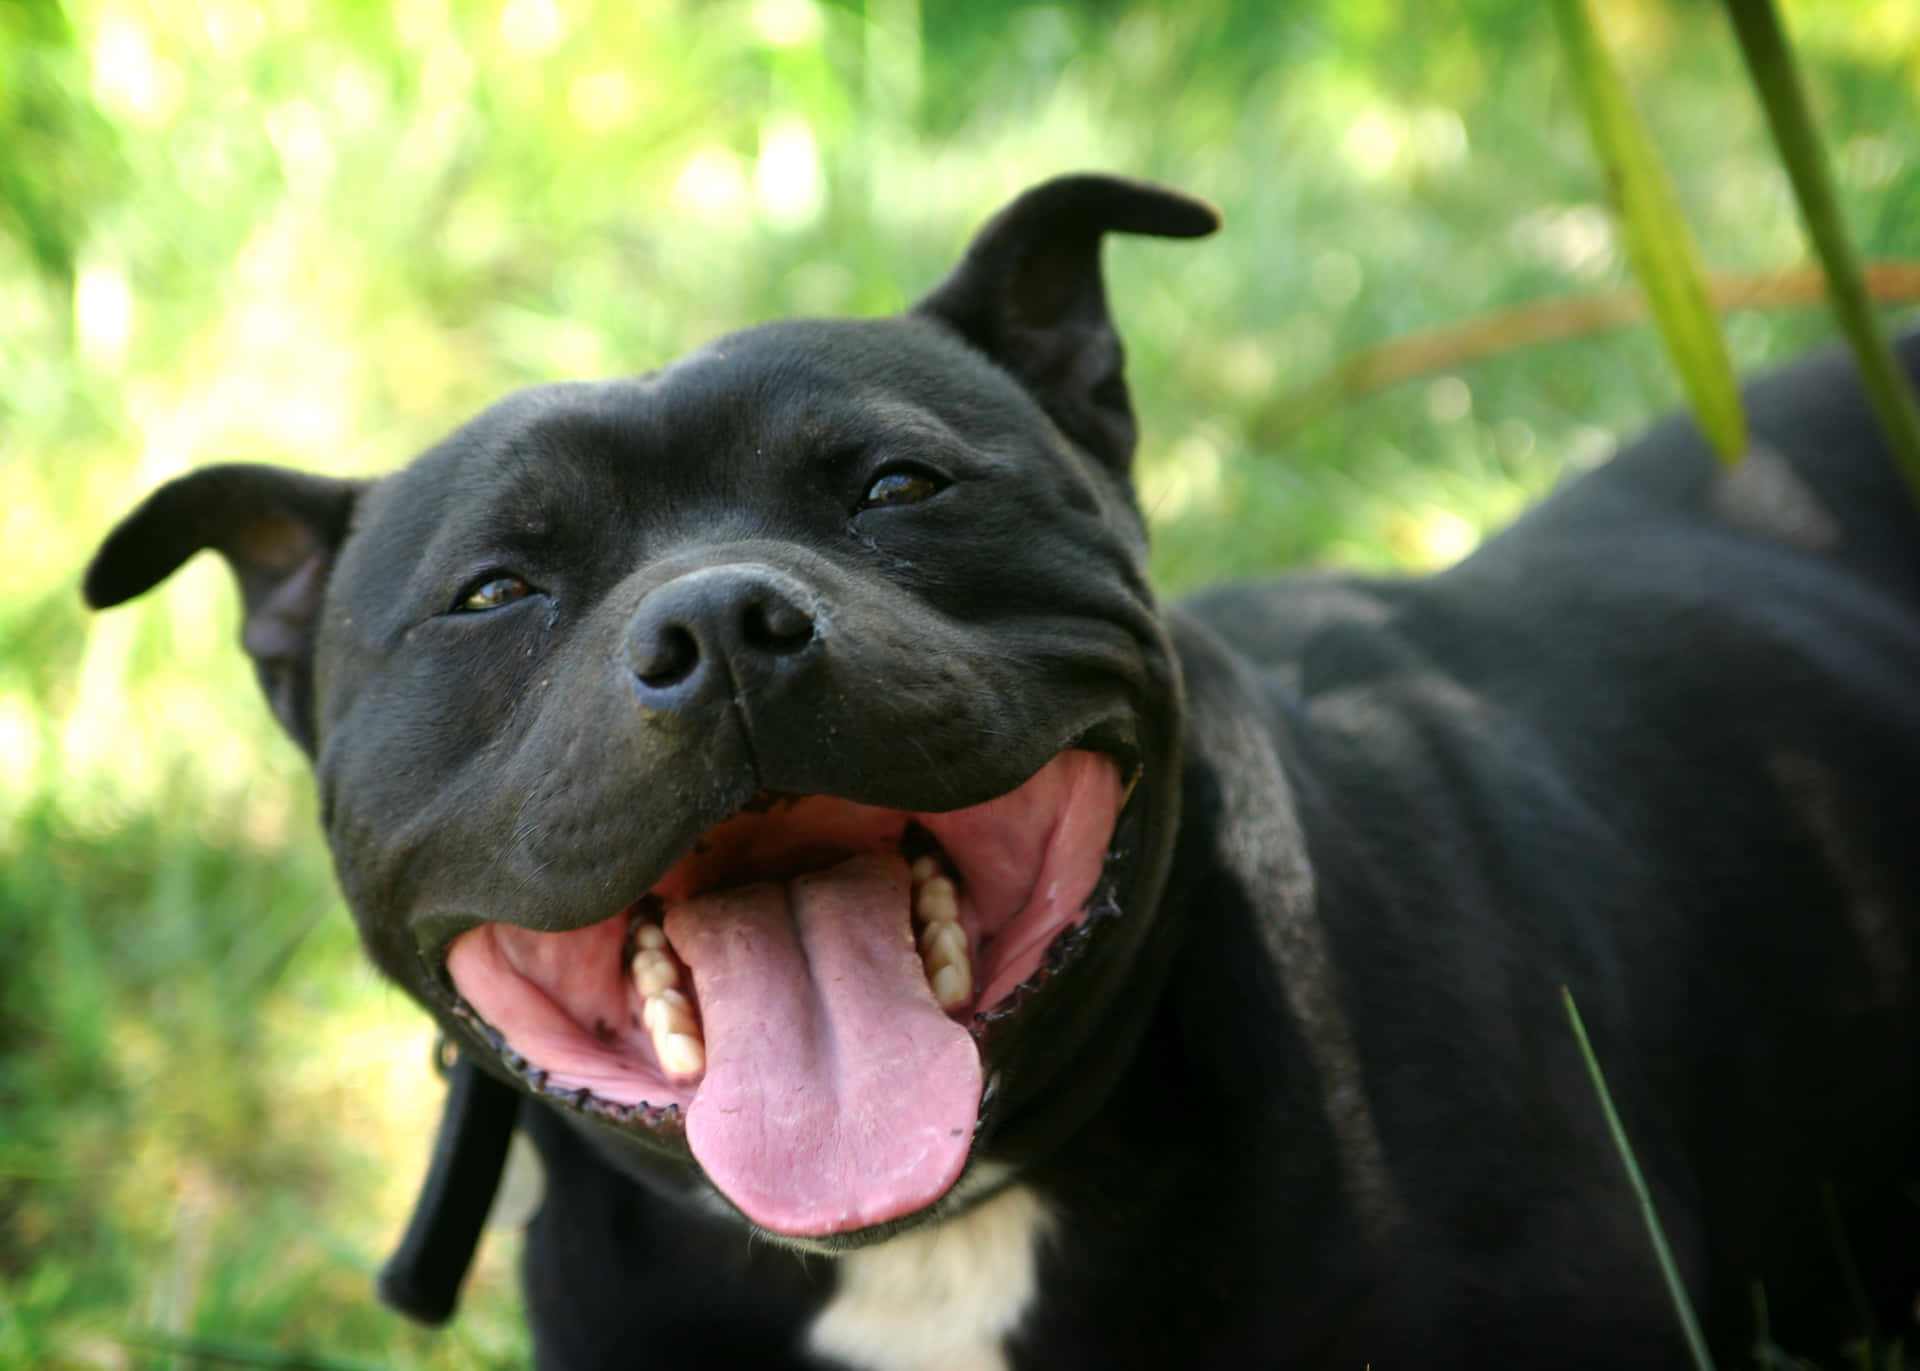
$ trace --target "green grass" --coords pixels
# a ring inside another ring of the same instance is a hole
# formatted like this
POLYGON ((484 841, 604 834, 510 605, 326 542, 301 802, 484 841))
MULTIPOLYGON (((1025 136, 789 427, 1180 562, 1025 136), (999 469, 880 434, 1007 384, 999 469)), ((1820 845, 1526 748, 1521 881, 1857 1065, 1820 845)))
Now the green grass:
POLYGON ((1675 1322, 1685 1341, 1689 1355, 1697 1371, 1716 1371, 1713 1360, 1649 1188, 1640 1169, 1636 1152, 1617 1112, 1602 1066, 1597 1059, 1572 993, 1563 984, 1560 997, 1609 1132, 1642 1213, 1649 1241, 1674 1308, 1675 1322))
MULTIPOLYGON (((1531 298, 1620 284, 1625 274, 1545 10, 1524 0, 1290 5, 814 6, 803 0, 627 5, 329 6, 314 0, 16 2, 0 17, 0 521, 11 592, 0 599, 0 1368, 163 1367, 193 1361, 128 1338, 143 1332, 331 1366, 474 1367, 523 1363, 511 1236, 490 1237, 460 1322, 433 1336, 377 1309, 369 1285, 424 1164, 438 1098, 424 1017, 364 969, 316 837, 305 769, 256 701, 222 570, 203 560, 141 604, 90 620, 78 606, 77 576, 96 539, 150 485, 197 462, 250 458, 347 473, 390 468, 506 389, 545 379, 640 370, 736 325, 782 314, 894 310, 935 282, 983 215, 1027 182, 1069 167, 1111 167, 1189 187, 1224 208, 1225 233, 1201 244, 1115 242, 1107 252, 1145 436, 1140 482, 1167 588, 1315 563, 1418 568, 1444 561, 1679 396, 1647 328, 1508 355, 1403 386, 1262 445, 1275 402, 1354 348, 1531 298)), ((1804 247, 1731 38, 1709 5, 1620 0, 1602 15, 1712 271, 1793 266, 1804 247)), ((1919 22, 1903 4, 1810 0, 1787 8, 1863 252, 1920 258, 1919 22)), ((1734 362, 1747 371, 1828 336, 1822 313, 1733 318, 1734 362)))

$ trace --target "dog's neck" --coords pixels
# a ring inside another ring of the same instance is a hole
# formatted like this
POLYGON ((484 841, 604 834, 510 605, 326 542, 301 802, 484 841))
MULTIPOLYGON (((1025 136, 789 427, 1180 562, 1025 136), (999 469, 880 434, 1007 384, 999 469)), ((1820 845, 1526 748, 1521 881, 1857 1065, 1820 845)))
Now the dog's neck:
POLYGON ((1362 1081, 1358 1048, 1335 986, 1337 979, 1307 835, 1287 772, 1290 755, 1289 723, 1271 681, 1264 681, 1205 629, 1182 616, 1174 619, 1180 654, 1188 669, 1190 720, 1187 747, 1198 759, 1215 761, 1206 774, 1229 782, 1233 790, 1209 797, 1218 810, 1204 829, 1213 835, 1212 863, 1221 876, 1248 892, 1264 892, 1267 902, 1251 912, 1317 1082, 1318 1106, 1338 1143, 1342 1188, 1366 1239, 1379 1246, 1388 1243, 1403 1213, 1362 1081))

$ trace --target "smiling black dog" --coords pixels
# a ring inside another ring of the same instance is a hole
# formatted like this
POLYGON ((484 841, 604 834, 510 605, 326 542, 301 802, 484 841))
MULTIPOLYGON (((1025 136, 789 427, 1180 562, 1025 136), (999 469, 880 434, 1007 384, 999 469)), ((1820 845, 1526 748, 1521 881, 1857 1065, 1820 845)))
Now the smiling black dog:
MULTIPOLYGON (((392 477, 364 484, 238 465, 197 471, 158 492, 108 538, 85 583, 96 607, 137 596, 207 546, 232 563, 246 601, 244 639, 278 719, 314 760, 337 870, 373 960, 429 1008, 471 1064, 458 1088, 509 1101, 546 1161, 524 1272, 541 1366, 970 1368, 1680 1366, 1684 1348, 1635 1204, 1561 1009, 1562 984, 1582 1006, 1685 1273, 1719 1347, 1744 1357, 1758 1289, 1781 1342, 1820 1354, 1907 1309, 1916 1279, 1916 1032, 1920 872, 1920 526, 1841 361, 1803 363, 1749 391, 1756 449, 1739 469, 1718 468, 1687 423, 1668 423, 1447 573, 1412 583, 1311 577, 1157 605, 1128 474, 1136 431, 1098 267, 1101 234, 1205 235, 1213 212, 1169 190, 1089 175, 1038 186, 988 224, 950 279, 898 319, 777 323, 731 336, 640 380, 544 386, 505 400, 392 477)), ((456 1127, 429 1206, 479 1208, 492 1182, 463 1183, 456 1127)))

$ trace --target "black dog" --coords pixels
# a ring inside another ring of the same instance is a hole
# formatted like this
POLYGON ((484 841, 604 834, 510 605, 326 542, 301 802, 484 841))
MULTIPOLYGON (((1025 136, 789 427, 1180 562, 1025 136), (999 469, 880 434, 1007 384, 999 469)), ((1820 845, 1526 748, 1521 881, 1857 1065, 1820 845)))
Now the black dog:
MULTIPOLYGON (((204 546, 232 563, 246 600, 245 640, 278 719, 313 757, 337 869, 373 960, 431 1010, 497 1102, 514 1082, 549 1177, 525 1272, 542 1366, 937 1368, 1682 1365, 1684 1345, 1637 1207, 1561 1008, 1563 984, 1582 1006, 1683 1270, 1718 1346, 1744 1359, 1760 1292, 1776 1339, 1814 1355, 1905 1315, 1915 1279, 1916 1016, 1920 998, 1920 525, 1842 362, 1806 363, 1749 391, 1755 453, 1722 470, 1685 422, 1667 424, 1449 572, 1413 583, 1315 577, 1156 604, 1127 472, 1136 432, 1097 263, 1103 232, 1201 236, 1215 216, 1179 194, 1099 176, 1041 185, 994 219, 947 282, 899 319, 780 323, 736 334, 640 380, 542 387, 504 401, 390 478, 358 484, 257 467, 208 468, 161 489, 108 539, 86 579, 95 606, 139 595, 204 546)), ((437 1173, 441 1208, 475 1208, 459 1169, 483 1148, 453 1129, 437 1173)))

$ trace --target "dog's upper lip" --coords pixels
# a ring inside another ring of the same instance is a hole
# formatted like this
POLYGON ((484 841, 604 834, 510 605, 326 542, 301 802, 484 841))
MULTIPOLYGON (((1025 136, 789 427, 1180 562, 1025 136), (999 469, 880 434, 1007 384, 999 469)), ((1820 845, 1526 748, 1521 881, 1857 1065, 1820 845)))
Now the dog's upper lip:
MULTIPOLYGON (((599 921, 622 897, 610 891, 610 898, 597 908, 583 907, 569 917, 535 920, 503 898, 502 908, 476 908, 469 899, 455 906, 429 902, 408 920, 415 954, 427 985, 451 1004, 457 997, 445 971, 448 950, 461 935, 488 922, 500 922, 552 933, 581 929, 599 921)), ((704 812, 696 812, 676 828, 682 836, 661 847, 658 855, 624 888, 635 892, 651 889, 684 861, 705 835, 734 816, 778 793, 758 788, 745 776, 732 795, 721 793, 710 799, 704 812)), ((1103 755, 1117 767, 1129 795, 1144 765, 1137 727, 1131 711, 1117 709, 1070 734, 1055 753, 1082 751, 1103 755)), ((884 806, 933 817, 971 806, 953 804, 944 791, 926 796, 930 803, 925 808, 910 803, 884 806)), ((979 803, 1014 790, 1024 778, 1014 774, 996 787, 987 787, 979 803)), ((825 796, 859 804, 873 803, 860 796, 858 786, 825 796)))

